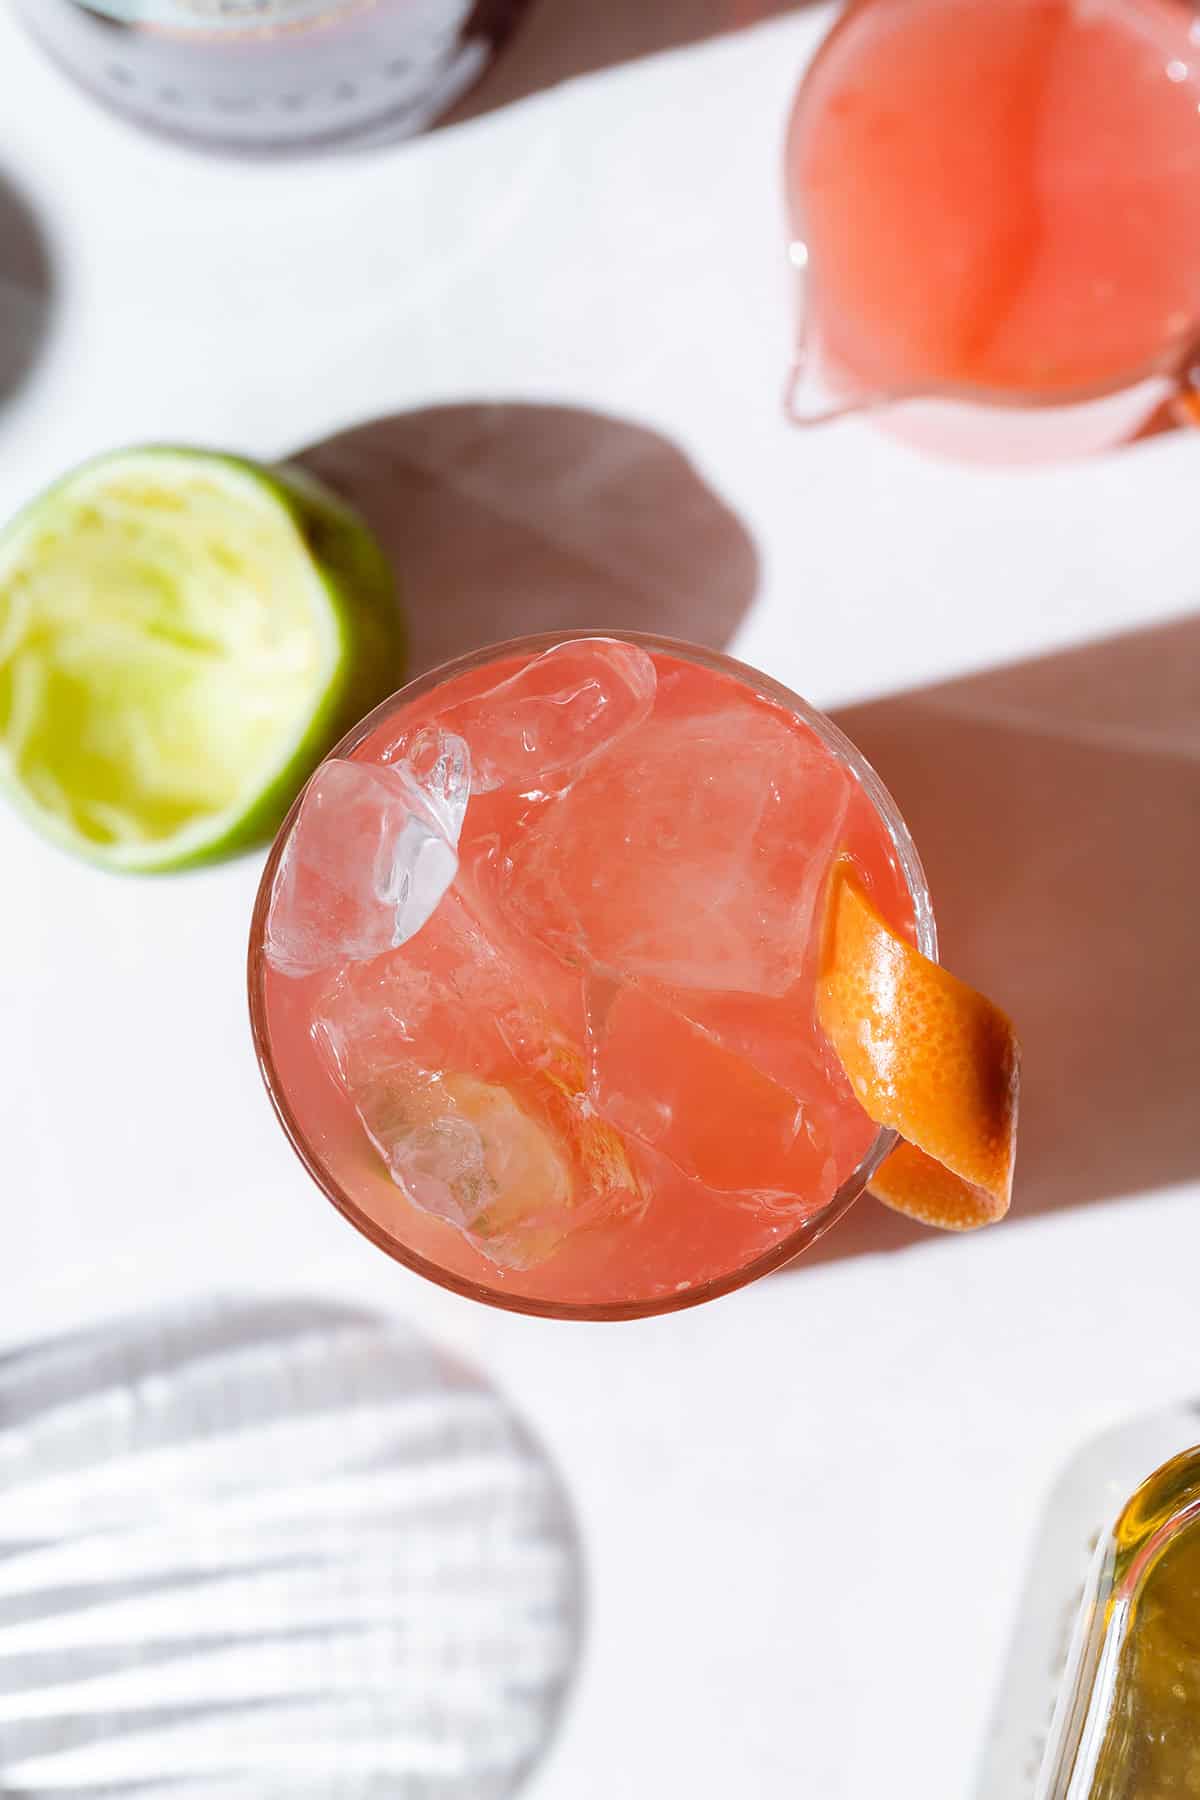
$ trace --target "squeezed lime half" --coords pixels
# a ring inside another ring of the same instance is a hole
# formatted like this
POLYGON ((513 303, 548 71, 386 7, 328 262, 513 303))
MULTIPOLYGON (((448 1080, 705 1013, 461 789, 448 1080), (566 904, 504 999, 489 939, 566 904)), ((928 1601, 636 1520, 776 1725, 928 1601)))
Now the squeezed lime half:
POLYGON ((35 500, 0 535, 0 781, 39 830, 65 847, 115 869, 147 872, 179 869, 268 839, 320 756, 363 714, 403 682, 404 624, 388 563, 363 520, 303 471, 205 451, 154 446, 112 453, 82 466, 35 500))

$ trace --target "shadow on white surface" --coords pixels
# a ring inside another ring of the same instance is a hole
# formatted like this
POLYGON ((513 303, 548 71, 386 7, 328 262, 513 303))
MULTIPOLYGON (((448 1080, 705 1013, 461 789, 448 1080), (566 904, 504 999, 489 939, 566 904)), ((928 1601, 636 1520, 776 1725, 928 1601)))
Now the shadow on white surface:
MULTIPOLYGON (((1013 1211, 1017 1217, 1185 1183, 1200 1176, 1200 1145, 1195 1094, 1200 1061, 1200 935, 1200 614, 1053 655, 842 710, 837 721, 878 769, 904 812, 926 866, 947 966, 1003 1004, 1017 1022, 1024 1053, 1021 1129, 1013 1211)), ((866 1199, 801 1262, 901 1247, 928 1235, 866 1199)))
POLYGON ((534 0, 508 46, 477 87, 441 122, 448 125, 499 109, 562 82, 660 52, 700 42, 795 11, 813 0, 534 0))
POLYGON ((6 178, 0 175, 0 408, 21 389, 39 357, 49 328, 54 302, 54 270, 47 241, 29 203, 6 178))
POLYGON ((360 509, 384 544, 398 573, 411 629, 410 673, 415 676, 453 657, 510 637, 555 629, 636 629, 723 648, 752 604, 758 583, 758 556, 748 533, 677 448, 656 433, 622 420, 568 407, 478 403, 431 408, 373 421, 313 446, 294 458, 360 509))
POLYGON ((406 1796, 406 1800, 502 1800, 520 1785, 553 1733, 577 1654, 580 1618, 579 1547, 556 1472, 492 1387, 409 1331, 358 1310, 303 1301, 211 1302, 117 1323, 13 1352, 0 1359, 0 1783, 4 1795, 203 1794, 206 1800, 406 1796))

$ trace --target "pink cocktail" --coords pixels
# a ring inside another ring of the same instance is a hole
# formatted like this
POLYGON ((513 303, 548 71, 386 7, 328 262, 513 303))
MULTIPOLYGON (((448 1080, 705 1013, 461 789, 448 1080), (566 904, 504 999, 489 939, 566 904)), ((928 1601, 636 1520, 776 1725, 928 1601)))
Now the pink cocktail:
POLYGON ((882 914, 929 955, 936 948, 923 878, 905 827, 872 771, 829 722, 765 678, 720 656, 654 639, 528 639, 457 663, 417 682, 372 714, 319 770, 280 835, 261 886, 251 944, 251 1007, 260 1061, 281 1120, 314 1177, 349 1218, 392 1255, 448 1286, 497 1304, 563 1316, 623 1316, 669 1309, 720 1293, 789 1259, 852 1201, 895 1140, 866 1117, 816 1022, 814 993, 827 879, 836 858, 848 856, 882 914))
POLYGON ((889 406, 888 422, 948 448, 1006 457, 1076 453, 1120 441, 1185 381, 1200 332, 1200 13, 1186 0, 855 0, 823 45, 799 91, 788 135, 786 178, 801 308, 795 412, 804 421, 855 408, 889 406))

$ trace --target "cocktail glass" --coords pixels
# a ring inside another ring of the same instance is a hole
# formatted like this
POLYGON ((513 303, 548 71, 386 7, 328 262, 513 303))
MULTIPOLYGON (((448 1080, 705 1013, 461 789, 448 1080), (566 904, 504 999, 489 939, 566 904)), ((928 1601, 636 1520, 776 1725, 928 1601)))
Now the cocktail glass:
POLYGON ((799 89, 787 133, 786 180, 797 320, 795 361, 786 400, 790 418, 803 427, 866 412, 895 435, 942 453, 1005 463, 1074 456, 1125 442, 1165 407, 1180 422, 1194 422, 1200 321, 1200 14, 1184 0, 852 0, 820 48, 799 89))
POLYGON ((349 733, 294 806, 267 861, 254 913, 249 958, 250 1011, 258 1060, 280 1123, 318 1186, 356 1227, 399 1262, 461 1294, 514 1310, 561 1318, 620 1319, 666 1312, 723 1294, 789 1262, 845 1213, 898 1140, 867 1118, 815 1021, 814 993, 825 890, 834 860, 848 858, 883 917, 926 957, 936 957, 935 923, 919 859, 899 812, 874 771, 830 721, 776 682, 722 655, 653 637, 529 637, 465 657, 413 682, 349 733), (403 868, 379 862, 386 808, 409 843, 403 868))

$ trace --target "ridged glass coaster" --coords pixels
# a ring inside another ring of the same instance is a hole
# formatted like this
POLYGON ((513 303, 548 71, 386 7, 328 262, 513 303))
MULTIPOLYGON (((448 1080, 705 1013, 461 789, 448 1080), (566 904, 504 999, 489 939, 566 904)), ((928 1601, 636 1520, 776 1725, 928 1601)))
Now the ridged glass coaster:
POLYGON ((494 1390, 410 1332, 366 1314, 310 1302, 211 1303, 38 1344, 0 1358, 0 1794, 17 1797, 243 1800, 495 1800, 512 1792, 548 1742, 578 1645, 580 1572, 571 1516, 555 1471, 494 1390))

